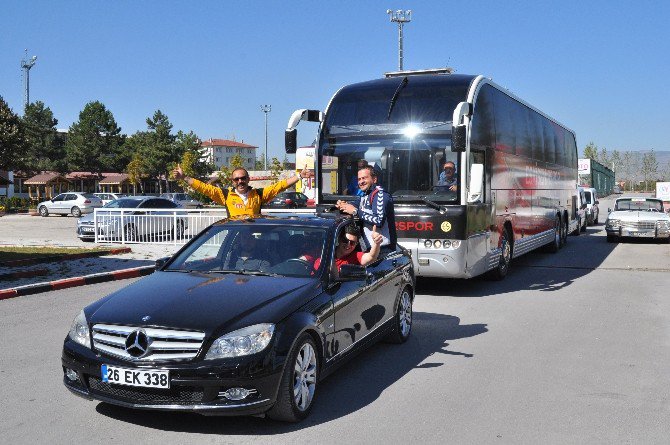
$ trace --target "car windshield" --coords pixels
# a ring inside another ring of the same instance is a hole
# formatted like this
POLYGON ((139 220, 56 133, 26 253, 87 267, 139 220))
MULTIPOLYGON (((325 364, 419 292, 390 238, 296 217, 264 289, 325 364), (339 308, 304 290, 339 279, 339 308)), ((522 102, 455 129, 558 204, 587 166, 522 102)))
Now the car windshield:
POLYGON ((198 238, 176 257, 164 271, 196 271, 206 273, 224 273, 303 277, 315 276, 314 264, 317 258, 321 258, 326 240, 326 228, 283 224, 271 225, 253 225, 249 223, 236 224, 232 223, 211 226, 200 234, 198 238))
POLYGON ((661 201, 641 198, 631 198, 629 199, 621 199, 616 201, 615 210, 620 211, 654 211, 663 212, 663 205, 661 201))
POLYGON ((584 192, 585 196, 586 203, 591 204, 593 204, 592 194, 590 191, 586 191, 584 192))
POLYGON ((136 208, 140 204, 141 200, 131 199, 125 199, 117 199, 110 202, 103 206, 105 208, 136 208))
POLYGON ((90 193, 83 194, 83 196, 88 199, 94 198, 96 199, 100 199, 99 197, 91 193, 90 193))

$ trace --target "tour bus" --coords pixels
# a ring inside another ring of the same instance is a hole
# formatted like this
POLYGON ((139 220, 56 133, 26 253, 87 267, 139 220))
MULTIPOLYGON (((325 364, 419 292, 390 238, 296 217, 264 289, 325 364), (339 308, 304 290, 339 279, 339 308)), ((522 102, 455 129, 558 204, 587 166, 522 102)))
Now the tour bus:
POLYGON ((291 115, 285 137, 287 153, 294 153, 297 145, 297 125, 301 120, 318 122, 315 168, 317 212, 334 212, 336 200, 359 201, 346 189, 356 171, 356 161, 363 159, 376 170, 379 185, 393 195, 398 243, 411 252, 417 276, 459 278, 471 278, 487 272, 495 278, 502 279, 508 272, 512 259, 539 247, 555 253, 566 243, 568 234, 578 229, 576 192, 578 155, 574 132, 484 76, 453 74, 451 69, 387 72, 384 78, 345 86, 333 96, 325 111, 299 109, 291 115), (448 160, 456 166, 457 187, 440 185, 440 173, 448 160))

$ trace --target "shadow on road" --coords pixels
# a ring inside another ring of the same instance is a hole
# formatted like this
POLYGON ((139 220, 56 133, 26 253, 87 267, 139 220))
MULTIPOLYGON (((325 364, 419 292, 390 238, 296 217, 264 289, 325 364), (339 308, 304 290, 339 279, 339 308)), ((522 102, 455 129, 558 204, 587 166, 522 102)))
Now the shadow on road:
POLYGON ((121 421, 167 431, 192 432, 208 434, 258 435, 271 435, 285 433, 328 422, 358 411, 376 400, 384 390, 395 384, 415 368, 423 369, 439 367, 449 360, 457 360, 472 357, 468 352, 449 350, 449 341, 478 335, 487 332, 486 324, 461 325, 459 317, 430 313, 415 312, 412 336, 409 341, 401 345, 380 343, 363 352, 326 379, 321 382, 310 417, 298 424, 286 424, 253 417, 206 417, 190 413, 175 413, 132 410, 99 402, 96 409, 100 414, 121 421))

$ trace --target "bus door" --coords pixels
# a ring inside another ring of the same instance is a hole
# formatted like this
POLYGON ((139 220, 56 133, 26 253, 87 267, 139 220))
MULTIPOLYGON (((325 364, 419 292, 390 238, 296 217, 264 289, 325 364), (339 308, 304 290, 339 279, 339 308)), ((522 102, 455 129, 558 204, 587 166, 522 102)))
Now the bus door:
POLYGON ((470 275, 477 275, 484 272, 488 267, 489 254, 497 248, 498 236, 493 237, 491 231, 494 218, 494 208, 493 197, 490 189, 491 163, 489 158, 492 154, 492 149, 486 152, 471 151, 468 160, 468 189, 465 197, 467 204, 466 229, 466 238, 468 246, 466 261, 466 269, 470 275))

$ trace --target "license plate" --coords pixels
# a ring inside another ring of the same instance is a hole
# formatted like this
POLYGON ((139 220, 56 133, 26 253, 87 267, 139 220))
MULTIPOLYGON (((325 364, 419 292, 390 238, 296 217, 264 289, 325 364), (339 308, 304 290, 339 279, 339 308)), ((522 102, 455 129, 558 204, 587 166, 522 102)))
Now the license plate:
POLYGON ((131 386, 156 388, 165 389, 169 389, 169 371, 161 370, 139 369, 130 369, 106 365, 101 365, 101 376, 103 382, 131 386))
POLYGON ((94 230, 94 228, 92 227, 83 227, 82 230, 84 232, 93 232, 94 230))

